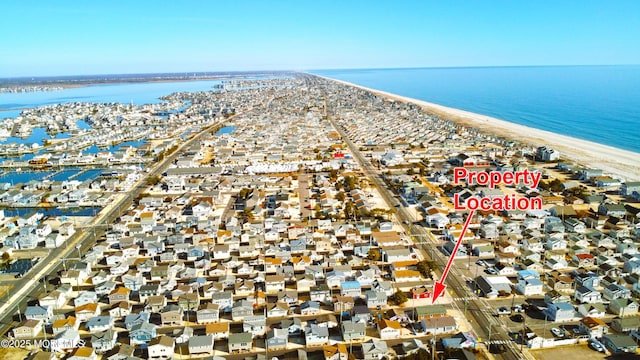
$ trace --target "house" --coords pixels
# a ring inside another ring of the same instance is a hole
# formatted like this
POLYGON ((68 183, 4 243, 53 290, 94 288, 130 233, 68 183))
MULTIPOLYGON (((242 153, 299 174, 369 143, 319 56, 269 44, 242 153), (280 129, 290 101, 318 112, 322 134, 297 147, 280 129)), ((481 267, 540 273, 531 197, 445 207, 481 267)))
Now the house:
POLYGON ((371 308, 375 308, 382 307, 387 305, 387 294, 381 291, 367 290, 365 293, 366 303, 367 301, 367 307, 371 308))
POLYGON ((218 304, 211 303, 207 303, 201 306, 199 310, 196 313, 196 320, 198 324, 206 324, 215 322, 219 321, 219 310, 220 308, 218 304))
POLYGON ((203 354, 213 354, 214 339, 213 335, 209 334, 210 335, 203 335, 193 336, 188 339, 188 347, 190 355, 203 354))
POLYGON ((156 295, 158 296, 150 296, 146 299, 145 306, 145 311, 156 313, 160 313, 162 310, 167 304, 167 299, 165 296, 161 295, 156 295))
POLYGON ((97 303, 97 296, 96 292, 90 291, 82 291, 74 300, 74 306, 77 307, 87 304, 92 303, 97 303))
POLYGON ((338 343, 334 345, 325 345, 323 348, 324 360, 348 360, 348 354, 347 344, 338 343))
POLYGON ((288 342, 288 338, 289 334, 288 330, 284 329, 272 328, 267 334, 267 342, 266 349, 276 350, 281 349, 286 349, 288 342))
POLYGON ((229 334, 228 345, 228 349, 230 353, 240 352, 251 351, 253 346, 252 337, 252 333, 243 332, 241 333, 235 333, 229 334))
POLYGON ((129 333, 130 344, 145 344, 151 341, 156 335, 156 325, 149 323, 138 323, 140 324, 133 325, 129 333))
POLYGON ((266 318, 264 314, 254 315, 244 317, 242 325, 243 325, 243 331, 252 334, 252 336, 261 336, 265 334, 266 330, 266 318))
POLYGON ((636 317, 616 318, 611 322, 611 328, 617 332, 622 333, 628 333, 633 331, 637 332, 640 327, 640 317, 634 316, 636 317))
POLYGON ((478 340, 474 337, 473 333, 461 332, 451 337, 442 339, 443 347, 447 349, 475 348, 477 344, 478 340))
POLYGON ((52 291, 52 292, 45 294, 40 297, 38 301, 40 306, 50 306, 55 309, 59 309, 65 304, 67 299, 65 295, 59 291, 52 291))
POLYGON ((584 317, 601 318, 606 315, 606 309, 604 303, 588 303, 586 304, 582 304, 578 306, 578 312, 584 317))
POLYGON ((402 329, 402 325, 397 321, 390 320, 384 319, 380 319, 377 323, 377 327, 380 337, 380 339, 384 340, 391 339, 398 339, 401 335, 402 329))
POLYGON ((218 322, 216 323, 206 324, 205 331, 206 335, 210 334, 216 339, 225 339, 229 337, 229 322, 218 322))
POLYGON ((14 337, 18 339, 25 338, 33 338, 37 336, 43 329, 43 321, 39 319, 24 319, 21 324, 17 326, 13 329, 13 333, 14 337))
POLYGON ((232 311, 232 319, 235 321, 242 320, 246 317, 253 315, 253 305, 250 301, 246 300, 238 300, 233 304, 232 311))
POLYGON ((342 322, 341 327, 343 341, 359 341, 364 339, 366 335, 366 324, 364 323, 347 320, 342 322))
POLYGON ((80 345, 80 335, 78 331, 72 329, 68 329, 56 335, 54 339, 52 339, 50 345, 51 351, 56 352, 64 352, 76 348, 80 345))
POLYGON ((277 303, 273 303, 267 304, 267 316, 268 318, 279 317, 283 317, 288 315, 289 311, 289 305, 283 302, 275 302, 277 303))
POLYGON ((75 307, 75 316, 80 322, 84 322, 91 318, 100 315, 100 305, 97 303, 88 303, 83 305, 75 307))
POLYGON ((375 291, 380 291, 384 292, 387 296, 392 296, 394 292, 393 282, 389 281, 376 279, 377 280, 374 280, 371 286, 371 289, 375 291))
POLYGON ((71 353, 69 357, 66 358, 69 360, 96 360, 97 356, 93 348, 87 347, 81 346, 83 347, 78 347, 74 349, 71 353))
POLYGON ((93 333, 106 331, 112 328, 114 324, 114 319, 110 316, 96 316, 89 319, 88 320, 85 325, 89 332, 93 333))
POLYGON ((576 313, 574 307, 570 303, 564 302, 550 303, 544 313, 548 316, 549 320, 557 322, 561 322, 572 321, 576 317, 576 313))
POLYGON ((52 325, 52 331, 55 336, 69 329, 78 330, 80 322, 73 316, 68 316, 67 318, 59 319, 55 320, 52 325))
POLYGON ((182 324, 183 318, 183 314, 184 316, 183 310, 180 306, 173 304, 169 304, 164 307, 160 312, 161 322, 163 326, 173 326, 182 324))
POLYGON ((285 288, 285 280, 284 276, 280 275, 267 275, 265 279, 265 292, 268 294, 276 294, 280 291, 283 291, 285 288))
POLYGON ((609 300, 622 299, 627 299, 631 298, 631 291, 625 287, 615 283, 607 285, 604 289, 603 295, 605 299, 609 300))
POLYGON ((442 305, 428 305, 426 306, 419 306, 415 307, 415 311, 414 312, 416 317, 415 321, 419 321, 423 319, 442 317, 446 315, 446 308, 442 305))
POLYGON ((171 337, 165 335, 155 338, 150 341, 147 349, 148 351, 148 359, 173 359, 175 346, 174 339, 171 337))
POLYGON ((128 288, 124 287, 118 287, 109 293, 108 297, 109 301, 109 304, 115 304, 124 301, 130 301, 129 296, 131 292, 132 291, 128 288))
POLYGON ((193 293, 187 293, 183 294, 178 297, 178 306, 185 311, 197 311, 200 303, 199 295, 198 291, 193 293))
POLYGON ((316 301, 304 301, 300 306, 300 311, 301 315, 315 315, 319 314, 320 310, 320 303, 316 301))
POLYGON ((97 354, 103 354, 113 349, 115 346, 117 339, 117 331, 112 329, 108 329, 108 330, 101 332, 96 333, 91 335, 91 345, 97 354))
POLYGON ((321 284, 316 286, 312 286, 309 291, 310 293, 310 300, 315 301, 317 301, 323 303, 327 302, 331 299, 330 295, 330 291, 329 287, 325 284, 321 284))
POLYGON ((295 317, 293 318, 289 318, 281 320, 280 324, 280 328, 288 331, 289 336, 297 336, 301 334, 302 330, 302 322, 300 318, 299 317, 295 317))
POLYGON ((389 357, 390 353, 386 342, 374 338, 362 343, 362 351, 364 356, 364 360, 377 360, 389 357))
POLYGON ((27 306, 24 314, 26 319, 31 319, 40 320, 46 324, 50 322, 53 317, 53 306, 27 306))
POLYGON ((537 295, 543 295, 543 284, 537 271, 529 270, 521 270, 517 272, 517 283, 515 287, 517 291, 526 296, 537 295))
POLYGON ((611 300, 609 304, 609 311, 612 313, 621 317, 629 316, 633 316, 638 314, 638 308, 639 306, 637 302, 631 299, 626 299, 623 298, 619 299, 611 300))
POLYGON ((213 293, 211 296, 211 302, 218 305, 221 311, 229 312, 232 310, 233 302, 233 294, 230 290, 225 290, 225 291, 213 293))
POLYGON ((581 332, 590 336, 590 338, 599 338, 608 333, 609 326, 600 319, 596 318, 589 317, 585 317, 580 320, 578 325, 581 332))
POLYGON ((424 331, 436 334, 444 333, 453 332, 457 330, 457 325, 454 318, 450 316, 443 316, 441 317, 437 317, 424 319, 421 321, 421 325, 424 331))
POLYGON ((581 303, 597 303, 602 301, 602 297, 601 293, 593 289, 586 287, 582 286, 577 288, 574 295, 575 300, 581 303))
POLYGON ((631 336, 624 334, 608 334, 602 337, 601 341, 605 346, 608 349, 614 354, 618 354, 629 353, 634 354, 638 347, 636 342, 631 336))
POLYGON ((146 302, 147 298, 151 296, 155 296, 160 295, 160 288, 159 284, 155 283, 151 284, 147 284, 140 286, 139 290, 138 291, 139 301, 142 303, 146 302))
POLYGON ((144 323, 149 323, 150 316, 150 312, 141 312, 139 313, 126 315, 124 321, 125 328, 128 330, 132 330, 132 328, 136 325, 138 325, 144 323))
POLYGON ((318 346, 327 344, 329 341, 329 332, 328 328, 319 326, 316 324, 312 324, 304 329, 306 345, 308 346, 318 346))

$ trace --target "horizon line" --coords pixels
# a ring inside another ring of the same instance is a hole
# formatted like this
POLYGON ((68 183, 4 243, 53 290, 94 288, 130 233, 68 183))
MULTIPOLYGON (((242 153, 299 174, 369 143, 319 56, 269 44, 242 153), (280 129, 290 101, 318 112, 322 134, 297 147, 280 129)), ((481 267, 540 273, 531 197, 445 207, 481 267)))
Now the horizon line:
POLYGON ((274 70, 236 70, 204 71, 174 71, 160 72, 138 73, 134 72, 130 73, 106 73, 86 74, 64 75, 42 75, 32 76, 28 75, 18 76, 1 76, 0 80, 33 79, 51 79, 49 80, 80 77, 130 76, 142 76, 147 77, 153 75, 181 75, 188 76, 192 73, 194 76, 211 75, 228 75, 249 74, 272 73, 311 73, 314 71, 348 71, 371 70, 401 70, 434 69, 471 69, 494 68, 533 68, 556 67, 607 67, 640 66, 640 63, 636 64, 556 64, 534 65, 476 65, 454 66, 418 66, 396 67, 356 67, 334 68, 322 68, 299 70, 288 69, 274 70))

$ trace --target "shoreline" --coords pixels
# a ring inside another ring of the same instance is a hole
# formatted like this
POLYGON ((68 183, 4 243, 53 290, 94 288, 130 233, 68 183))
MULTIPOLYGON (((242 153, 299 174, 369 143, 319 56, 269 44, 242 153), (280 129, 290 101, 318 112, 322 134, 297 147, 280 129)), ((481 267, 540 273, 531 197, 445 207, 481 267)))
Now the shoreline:
POLYGON ((620 178, 624 181, 640 181, 640 153, 634 152, 547 131, 468 111, 445 106, 380 90, 370 88, 345 81, 314 74, 310 74, 345 85, 361 89, 391 100, 415 104, 431 114, 441 116, 463 126, 477 129, 484 132, 533 146, 548 146, 558 150, 563 158, 584 166, 601 169, 606 173, 620 178))

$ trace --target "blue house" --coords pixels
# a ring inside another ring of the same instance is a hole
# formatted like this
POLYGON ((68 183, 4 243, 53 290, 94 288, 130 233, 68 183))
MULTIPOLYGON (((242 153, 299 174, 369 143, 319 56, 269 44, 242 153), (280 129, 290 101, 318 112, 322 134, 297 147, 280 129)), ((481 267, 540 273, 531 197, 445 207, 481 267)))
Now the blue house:
POLYGON ((361 295, 361 284, 357 281, 345 281, 340 284, 341 290, 341 295, 344 296, 351 296, 355 298, 360 297, 361 295))
POLYGON ((573 305, 569 303, 565 302, 559 302, 550 304, 545 312, 548 317, 550 321, 561 322, 572 321, 576 317, 576 313, 573 305))
POLYGON ((131 330, 129 334, 131 344, 146 344, 156 337, 156 325, 149 323, 139 323, 141 324, 134 325, 131 330))
POLYGON ((137 314, 130 314, 125 316, 124 322, 126 329, 131 330, 132 330, 134 326, 139 325, 145 323, 149 323, 150 315, 150 313, 146 312, 141 312, 137 314))

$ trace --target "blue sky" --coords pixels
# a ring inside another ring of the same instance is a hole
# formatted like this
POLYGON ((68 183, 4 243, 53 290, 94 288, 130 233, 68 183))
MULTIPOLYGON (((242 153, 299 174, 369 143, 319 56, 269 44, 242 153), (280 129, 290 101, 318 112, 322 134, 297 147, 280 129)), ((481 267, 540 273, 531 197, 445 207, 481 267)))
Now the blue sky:
POLYGON ((2 45, 0 49, 0 77, 88 74, 255 70, 296 70, 350 68, 530 65, 620 64, 640 64, 640 1, 511 1, 442 1, 375 1, 305 0, 161 1, 130 0, 60 1, 8 0, 0 2, 2 45))

